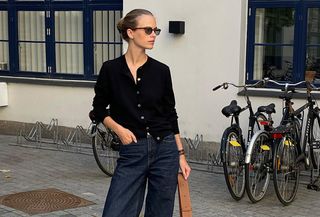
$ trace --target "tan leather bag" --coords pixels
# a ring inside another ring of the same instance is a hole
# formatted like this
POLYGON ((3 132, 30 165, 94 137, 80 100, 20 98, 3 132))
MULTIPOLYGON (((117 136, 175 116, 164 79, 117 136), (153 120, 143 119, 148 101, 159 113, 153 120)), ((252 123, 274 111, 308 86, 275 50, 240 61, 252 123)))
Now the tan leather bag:
POLYGON ((180 217, 192 217, 192 210, 191 206, 190 193, 188 183, 189 182, 185 180, 181 172, 178 175, 178 189, 179 199, 180 213, 180 217))

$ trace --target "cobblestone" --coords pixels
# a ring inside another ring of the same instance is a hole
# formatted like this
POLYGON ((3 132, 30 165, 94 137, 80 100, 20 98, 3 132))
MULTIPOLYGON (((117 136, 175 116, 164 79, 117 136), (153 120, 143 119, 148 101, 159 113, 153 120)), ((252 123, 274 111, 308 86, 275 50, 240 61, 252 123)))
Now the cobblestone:
MULTIPOLYGON (((92 155, 87 155, 57 151, 29 148, 11 145, 16 142, 16 137, 0 135, 0 170, 10 170, 10 172, 0 172, 0 196, 14 193, 47 188, 56 188, 78 196, 96 203, 95 205, 73 209, 69 209, 40 215, 33 215, 36 217, 40 216, 45 217, 51 216, 56 217, 71 217, 75 216, 84 217, 96 217, 101 216, 105 198, 111 179, 105 176, 98 168, 92 155)), ((305 185, 300 185, 296 199, 290 206, 285 207, 281 205, 276 196, 271 182, 267 193, 264 199, 260 202, 256 204, 252 204, 246 196, 239 202, 234 201, 229 194, 222 174, 203 172, 194 170, 191 175, 189 181, 193 213, 194 217, 213 217, 227 216, 240 217, 259 216, 263 217, 270 216, 319 216, 320 211, 319 200, 320 192, 307 190, 305 185)), ((0 205, 0 217, 6 217, 29 216, 29 215, 5 206, 0 205)), ((178 200, 176 200, 174 216, 179 217, 178 204, 178 200)))

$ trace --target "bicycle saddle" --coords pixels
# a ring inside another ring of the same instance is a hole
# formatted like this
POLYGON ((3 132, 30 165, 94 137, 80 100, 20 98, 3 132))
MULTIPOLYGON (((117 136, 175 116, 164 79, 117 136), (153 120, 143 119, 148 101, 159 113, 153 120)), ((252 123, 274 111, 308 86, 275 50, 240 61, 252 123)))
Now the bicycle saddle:
POLYGON ((262 106, 258 107, 258 112, 264 112, 268 114, 276 113, 275 109, 275 105, 276 104, 272 103, 266 106, 262 106))
POLYGON ((230 104, 230 105, 227 106, 222 109, 223 116, 224 114, 227 118, 228 117, 232 115, 238 115, 240 113, 241 109, 241 107, 237 105, 237 101, 236 100, 232 100, 230 104))

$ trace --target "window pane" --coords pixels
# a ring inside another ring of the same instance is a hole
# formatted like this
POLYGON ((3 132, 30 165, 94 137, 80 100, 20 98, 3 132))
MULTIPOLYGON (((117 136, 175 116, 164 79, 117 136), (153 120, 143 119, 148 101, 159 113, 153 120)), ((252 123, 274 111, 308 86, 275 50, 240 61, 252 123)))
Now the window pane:
POLYGON ((0 42, 0 70, 9 70, 9 60, 8 55, 9 57, 8 52, 8 42, 0 42))
POLYGON ((292 8, 260 8, 256 10, 255 37, 255 43, 281 43, 292 44, 294 39, 294 14, 295 10, 292 8))
POLYGON ((314 71, 313 73, 315 74, 315 78, 314 82, 318 84, 320 84, 320 47, 308 47, 307 49, 306 66, 306 71, 314 71))
POLYGON ((8 40, 8 15, 7 11, 0 11, 0 40, 8 40))
POLYGON ((45 48, 45 43, 28 43, 20 42, 19 45, 19 53, 20 67, 20 71, 26 71, 41 72, 45 72, 46 70, 45 48))
POLYGON ((318 8, 310 8, 308 11, 308 26, 307 39, 307 43, 310 44, 320 44, 320 9, 318 8))
POLYGON ((9 63, 8 36, 8 15, 7 11, 0 11, 0 70, 9 70, 9 63))
POLYGON ((19 50, 19 71, 46 72, 46 60, 45 55, 46 57, 45 40, 45 15, 44 11, 18 11, 18 28, 19 50))
POLYGON ((83 42, 83 15, 81 11, 58 11, 60 12, 55 12, 55 40, 58 42, 83 42))
POLYGON ((120 56, 122 53, 122 45, 120 44, 95 44, 94 47, 94 61, 95 59, 94 66, 94 70, 96 75, 98 71, 99 73, 100 67, 101 67, 103 62, 107 60, 113 59, 120 56))
POLYGON ((122 11, 94 11, 93 18, 93 24, 94 32, 93 30, 94 46, 94 73, 97 74, 103 62, 118 57, 122 54, 122 41, 119 33, 116 26, 122 15, 122 11))
POLYGON ((83 47, 83 15, 82 11, 55 11, 55 36, 56 44, 55 48, 56 52, 56 73, 84 74, 83 47), (73 43, 67 43, 71 41, 73 43))
POLYGON ((95 10, 93 19, 94 33, 94 41, 97 42, 121 42, 121 38, 116 26, 118 22, 121 18, 121 11, 96 11, 95 10))
POLYGON ((314 81, 319 84, 320 82, 320 46, 319 48, 320 42, 320 9, 318 8, 309 8, 308 10, 308 14, 307 35, 307 41, 308 47, 307 45, 306 60, 306 68, 305 66, 306 71, 314 71, 312 72, 308 72, 309 74, 313 74, 315 75, 315 79, 314 81))
POLYGON ((254 73, 253 80, 258 80, 267 77, 274 80, 286 81, 290 81, 292 79, 293 65, 293 47, 271 46, 255 46, 254 73))
POLYGON ((45 41, 45 15, 44 11, 19 11, 18 14, 18 26, 19 30, 18 33, 19 37, 19 41, 45 41))
POLYGON ((59 73, 81 74, 85 73, 84 72, 83 59, 83 45, 81 44, 56 44, 56 72, 59 73))

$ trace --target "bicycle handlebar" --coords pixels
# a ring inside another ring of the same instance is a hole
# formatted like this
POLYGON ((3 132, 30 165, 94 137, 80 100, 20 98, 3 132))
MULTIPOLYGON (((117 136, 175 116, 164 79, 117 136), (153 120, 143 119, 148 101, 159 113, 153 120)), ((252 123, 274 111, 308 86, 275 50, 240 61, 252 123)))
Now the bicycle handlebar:
POLYGON ((296 87, 302 84, 305 84, 307 88, 307 90, 312 91, 319 91, 320 89, 310 82, 306 81, 302 81, 295 83, 282 83, 266 78, 264 79, 265 83, 269 83, 268 82, 275 84, 279 86, 284 86, 285 88, 285 92, 288 92, 289 91, 289 87, 296 87))
POLYGON ((225 82, 213 88, 212 90, 215 91, 221 88, 222 86, 223 88, 224 89, 228 89, 229 85, 233 86, 237 88, 241 88, 256 87, 254 88, 258 87, 262 87, 264 85, 265 81, 264 80, 261 80, 257 81, 257 82, 253 84, 237 85, 233 83, 227 82, 225 82))
POLYGON ((215 91, 221 88, 221 87, 224 89, 228 89, 229 85, 231 85, 237 88, 245 88, 252 87, 256 88, 259 87, 264 87, 266 83, 270 83, 268 82, 275 84, 279 86, 284 86, 285 88, 285 92, 287 92, 290 90, 289 87, 296 87, 302 84, 306 84, 307 89, 310 91, 320 91, 320 88, 316 87, 315 85, 311 83, 306 81, 302 81, 295 83, 281 83, 277 81, 269 79, 270 78, 265 78, 262 80, 260 80, 253 84, 237 85, 233 83, 227 82, 225 82, 213 88, 212 90, 215 91))

